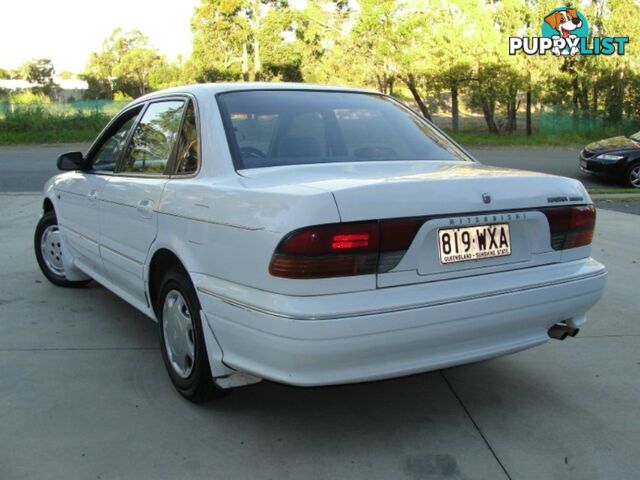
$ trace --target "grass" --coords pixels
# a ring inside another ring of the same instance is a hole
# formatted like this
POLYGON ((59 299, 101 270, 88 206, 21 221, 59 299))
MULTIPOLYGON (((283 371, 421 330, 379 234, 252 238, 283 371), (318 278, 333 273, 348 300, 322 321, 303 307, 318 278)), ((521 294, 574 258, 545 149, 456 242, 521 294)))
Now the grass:
POLYGON ((628 197, 626 198, 613 198, 599 199, 593 200, 597 203, 640 203, 640 197, 628 197))
POLYGON ((627 193, 640 194, 640 189, 634 188, 627 188, 619 187, 621 188, 611 187, 598 187, 596 188, 589 188, 587 189, 590 194, 623 194, 627 193))
POLYGON ((29 109, 22 109, 15 112, 8 112, 0 121, 0 145, 80 142, 93 140, 110 119, 109 115, 99 112, 74 111, 62 115, 49 112, 40 106, 29 109))
POLYGON ((465 132, 453 133, 449 131, 447 133, 459 143, 465 146, 549 146, 576 147, 582 147, 596 140, 606 137, 602 132, 584 133, 571 132, 559 134, 551 134, 534 132, 532 136, 527 136, 522 132, 517 132, 511 135, 494 135, 486 133, 477 133, 465 132))

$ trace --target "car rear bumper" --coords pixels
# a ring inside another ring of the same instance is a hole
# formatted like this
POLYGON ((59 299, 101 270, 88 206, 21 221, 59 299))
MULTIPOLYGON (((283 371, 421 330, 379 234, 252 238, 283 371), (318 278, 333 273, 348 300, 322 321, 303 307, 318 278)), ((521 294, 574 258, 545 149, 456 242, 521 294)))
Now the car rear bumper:
POLYGON ((585 312, 602 296, 606 279, 606 269, 592 258, 577 261, 482 276, 345 294, 308 297, 291 297, 255 291, 233 296, 247 288, 202 275, 194 275, 205 318, 223 352, 223 362, 229 367, 258 377, 292 385, 313 386, 368 381, 407 375, 484 359, 525 349, 548 341, 547 329, 556 323, 571 319, 575 326, 586 322, 585 312))

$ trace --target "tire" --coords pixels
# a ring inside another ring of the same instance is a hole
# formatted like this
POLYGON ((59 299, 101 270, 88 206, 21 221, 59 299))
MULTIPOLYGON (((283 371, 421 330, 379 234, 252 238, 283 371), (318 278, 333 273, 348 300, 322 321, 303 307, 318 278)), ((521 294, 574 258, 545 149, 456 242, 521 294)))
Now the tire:
POLYGON ((159 322, 160 349, 166 369, 175 388, 185 398, 195 403, 201 403, 224 395, 225 391, 214 384, 207 354, 200 315, 200 306, 195 290, 189 277, 182 269, 172 269, 167 272, 162 281, 156 303, 156 310, 159 322))
POLYGON ((640 162, 636 162, 629 167, 626 172, 624 177, 626 186, 633 188, 637 188, 640 189, 640 162))
POLYGON ((54 211, 48 211, 42 216, 37 225, 34 237, 34 244, 35 254, 39 267, 46 278, 52 283, 60 287, 75 288, 83 287, 92 281, 91 279, 78 281, 69 281, 65 276, 61 258, 62 254, 60 247, 59 230, 56 216, 54 211))

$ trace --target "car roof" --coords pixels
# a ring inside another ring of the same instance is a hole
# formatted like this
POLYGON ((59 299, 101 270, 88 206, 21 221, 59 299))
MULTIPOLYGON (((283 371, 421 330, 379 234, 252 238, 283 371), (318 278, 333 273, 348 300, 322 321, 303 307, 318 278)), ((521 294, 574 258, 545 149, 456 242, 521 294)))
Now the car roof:
POLYGON ((363 93, 374 93, 379 94, 379 92, 365 89, 351 87, 323 85, 300 83, 292 83, 280 82, 276 83, 260 82, 238 82, 230 83, 223 82, 218 83, 194 84, 170 88, 151 93, 137 99, 132 103, 137 103, 172 94, 190 94, 199 99, 212 97, 220 93, 239 91, 276 90, 320 91, 341 91, 363 93))

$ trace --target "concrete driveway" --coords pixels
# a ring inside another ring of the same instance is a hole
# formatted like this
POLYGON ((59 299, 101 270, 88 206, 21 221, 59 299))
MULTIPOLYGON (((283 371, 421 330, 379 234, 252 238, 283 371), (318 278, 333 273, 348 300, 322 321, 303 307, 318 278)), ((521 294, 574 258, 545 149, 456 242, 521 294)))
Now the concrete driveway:
POLYGON ((0 194, 0 399, 0 479, 285 479, 637 479, 640 471, 640 409, 640 297, 638 293, 640 223, 637 216, 600 210, 593 255, 610 267, 610 280, 604 299, 592 310, 591 321, 576 339, 552 341, 536 349, 472 365, 385 382, 316 389, 291 388, 265 382, 238 390, 220 401, 200 407, 186 402, 172 388, 158 351, 156 324, 95 283, 81 290, 60 289, 48 283, 39 272, 32 252, 32 236, 41 203, 38 196, 0 194))

